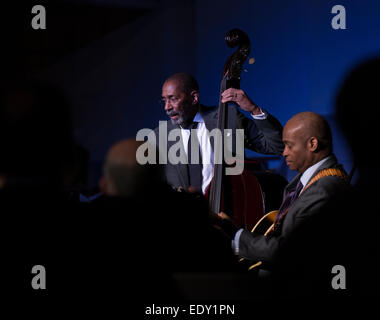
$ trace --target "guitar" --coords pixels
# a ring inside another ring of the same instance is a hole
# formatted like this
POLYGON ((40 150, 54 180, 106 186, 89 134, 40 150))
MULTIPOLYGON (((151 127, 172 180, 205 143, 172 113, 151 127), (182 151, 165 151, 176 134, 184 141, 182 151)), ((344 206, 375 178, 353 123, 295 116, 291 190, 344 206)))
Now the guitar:
MULTIPOLYGON (((274 210, 264 215, 256 224, 251 231, 251 233, 257 233, 266 236, 273 230, 276 216, 277 216, 278 210, 274 210)), ((250 264, 253 263, 243 258, 242 258, 238 261, 242 263, 246 263, 251 266, 247 267, 249 271, 253 269, 262 265, 262 262, 260 261, 254 264, 250 264)))
MULTIPOLYGON (((275 224, 274 224, 276 216, 277 216, 278 210, 276 210, 268 213, 261 218, 256 224, 251 231, 253 233, 257 233, 266 236, 272 232, 274 228, 275 224)), ((342 170, 337 168, 327 168, 321 170, 312 178, 301 192, 301 194, 306 190, 314 183, 324 177, 331 176, 335 176, 339 177, 347 182, 347 177, 346 173, 342 170)), ((247 260, 242 258, 238 261, 242 263, 247 263, 250 265, 247 270, 251 270, 262 265, 261 261, 253 264, 247 260)))

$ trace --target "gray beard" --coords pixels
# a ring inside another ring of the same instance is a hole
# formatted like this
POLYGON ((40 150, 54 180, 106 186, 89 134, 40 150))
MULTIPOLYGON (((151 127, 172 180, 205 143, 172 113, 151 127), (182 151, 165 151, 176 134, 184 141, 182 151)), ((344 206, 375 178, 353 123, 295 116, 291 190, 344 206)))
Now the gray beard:
POLYGON ((183 115, 180 115, 177 120, 170 119, 172 123, 172 124, 182 126, 180 127, 187 128, 191 122, 189 119, 185 119, 183 115))
POLYGON ((170 121, 171 121, 173 125, 182 125, 183 121, 183 118, 182 117, 178 117, 178 119, 176 120, 170 119, 170 121))

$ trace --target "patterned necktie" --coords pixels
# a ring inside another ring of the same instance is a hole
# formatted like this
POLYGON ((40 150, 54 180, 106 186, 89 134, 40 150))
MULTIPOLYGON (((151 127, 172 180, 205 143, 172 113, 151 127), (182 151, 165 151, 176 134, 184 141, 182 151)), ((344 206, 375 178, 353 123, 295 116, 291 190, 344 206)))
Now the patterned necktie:
POLYGON ((277 215, 275 219, 275 226, 279 224, 277 223, 285 216, 289 209, 292 204, 298 196, 303 187, 301 180, 299 180, 297 184, 295 189, 291 190, 286 194, 284 199, 281 205, 277 215))
MULTIPOLYGON (((189 182, 189 186, 191 186, 197 189, 197 191, 202 192, 202 159, 200 150, 200 146, 199 141, 198 143, 198 147, 197 149, 195 145, 194 149, 196 150, 192 150, 191 146, 192 134, 191 129, 196 129, 198 124, 198 122, 194 122, 190 127, 190 134, 188 142, 188 168, 189 182), (199 161, 194 161, 197 162, 193 164, 191 160, 192 154, 192 152, 196 152, 197 151, 199 155, 199 161)), ((198 139, 195 131, 194 134, 196 135, 192 138, 194 138, 198 141, 198 139)))

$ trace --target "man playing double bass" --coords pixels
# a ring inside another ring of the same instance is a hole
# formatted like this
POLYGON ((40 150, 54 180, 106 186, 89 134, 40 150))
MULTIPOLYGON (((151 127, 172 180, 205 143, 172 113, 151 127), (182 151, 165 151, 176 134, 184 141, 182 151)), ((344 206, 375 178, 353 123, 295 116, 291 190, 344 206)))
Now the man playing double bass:
MULTIPOLYGON (((167 182, 176 189, 180 187, 187 191, 190 187, 204 194, 213 177, 214 151, 213 142, 206 133, 217 127, 218 107, 206 107, 200 103, 198 83, 193 76, 187 73, 175 73, 166 79, 162 87, 162 104, 171 121, 167 121, 167 135, 174 129, 180 129, 184 149, 187 155, 190 149, 188 146, 191 129, 196 129, 200 150, 199 164, 171 164, 169 160, 165 169, 167 182)), ((235 142, 235 129, 244 129, 244 147, 263 154, 281 154, 283 149, 282 134, 282 127, 277 119, 251 101, 244 91, 239 89, 229 88, 222 93, 221 103, 232 102, 251 114, 249 118, 245 116, 234 107, 229 108, 228 128, 232 129, 232 141, 235 142)), ((167 151, 176 141, 167 140, 167 151)), ((156 137, 160 136, 158 126, 155 130, 156 137)))

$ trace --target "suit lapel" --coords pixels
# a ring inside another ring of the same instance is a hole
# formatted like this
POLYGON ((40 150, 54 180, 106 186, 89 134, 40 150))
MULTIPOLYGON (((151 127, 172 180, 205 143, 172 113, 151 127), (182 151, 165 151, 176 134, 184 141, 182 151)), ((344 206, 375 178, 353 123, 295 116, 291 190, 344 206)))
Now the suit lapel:
MULTIPOLYGON (((182 163, 177 164, 172 165, 178 173, 178 176, 180 180, 180 185, 183 185, 186 189, 189 185, 188 172, 187 164, 183 163, 186 159, 182 159, 182 163)), ((170 132, 170 131, 174 129, 180 129, 180 127, 171 123, 171 121, 168 121, 168 137, 170 132)), ((177 141, 169 141, 169 138, 167 142, 167 146, 168 154, 170 149, 174 144, 178 143, 178 139, 177 141)), ((185 154, 184 149, 182 153, 184 156, 185 154)), ((169 163, 169 158, 168 161, 169 163)))
MULTIPOLYGON (((216 108, 217 107, 213 108, 206 107, 202 105, 200 107, 200 112, 205 123, 205 125, 208 131, 210 132, 217 127, 218 113, 218 109, 216 108)), ((214 139, 210 139, 211 146, 214 151, 214 139)))
POLYGON ((212 113, 212 111, 204 112, 201 111, 201 114, 205 122, 206 128, 210 131, 211 131, 217 127, 217 123, 218 113, 216 112, 217 110, 213 111, 212 113))
POLYGON ((296 186, 301 177, 301 173, 300 173, 298 174, 297 174, 285 188, 284 190, 283 197, 284 199, 286 195, 290 190, 296 189, 295 188, 296 186))

